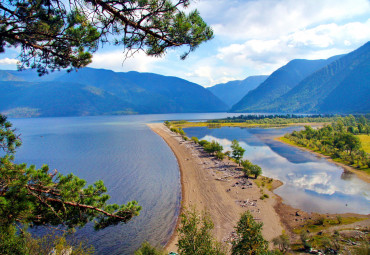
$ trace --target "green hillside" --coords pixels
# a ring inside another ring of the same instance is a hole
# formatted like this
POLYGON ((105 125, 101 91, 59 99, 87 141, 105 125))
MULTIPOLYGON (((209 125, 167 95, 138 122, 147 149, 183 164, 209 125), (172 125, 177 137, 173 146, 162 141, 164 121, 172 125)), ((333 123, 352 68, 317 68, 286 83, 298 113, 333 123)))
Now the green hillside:
POLYGON ((365 113, 370 112, 370 104, 368 98, 370 94, 370 41, 367 44, 335 61, 304 79, 300 84, 284 95, 271 103, 268 107, 263 108, 264 110, 274 112, 321 113, 365 113))
POLYGON ((289 63, 272 73, 267 79, 267 80, 255 89, 251 91, 232 107, 231 112, 264 112, 270 105, 272 101, 278 98, 286 93, 299 84, 304 78, 339 58, 339 55, 325 60, 310 60, 298 59, 290 61, 289 63))

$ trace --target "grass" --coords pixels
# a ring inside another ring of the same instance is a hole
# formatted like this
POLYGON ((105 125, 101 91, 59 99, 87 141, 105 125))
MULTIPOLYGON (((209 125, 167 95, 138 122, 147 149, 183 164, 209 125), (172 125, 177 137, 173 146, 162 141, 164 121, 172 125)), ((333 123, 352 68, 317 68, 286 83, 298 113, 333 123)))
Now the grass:
POLYGON ((358 135, 359 138, 361 142, 362 146, 362 148, 365 152, 370 153, 370 135, 358 135))
POLYGON ((265 176, 261 176, 258 178, 253 180, 256 185, 260 188, 262 187, 267 189, 271 191, 272 190, 272 186, 273 180, 272 178, 264 177, 265 176))
POLYGON ((339 222, 338 218, 323 218, 323 217, 313 220, 309 220, 300 228, 293 229, 295 233, 298 234, 303 230, 307 231, 308 230, 311 232, 318 232, 329 228, 333 226, 345 225, 353 223, 364 220, 363 218, 353 217, 341 217, 339 222))

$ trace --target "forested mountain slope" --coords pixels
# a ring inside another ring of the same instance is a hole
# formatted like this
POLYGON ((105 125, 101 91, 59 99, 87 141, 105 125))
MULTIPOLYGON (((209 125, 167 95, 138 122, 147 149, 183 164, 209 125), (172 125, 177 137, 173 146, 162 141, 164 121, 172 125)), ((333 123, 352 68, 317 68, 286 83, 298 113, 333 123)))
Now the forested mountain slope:
POLYGON ((268 108, 272 101, 278 98, 286 93, 299 84, 306 77, 330 63, 339 58, 341 56, 335 56, 325 60, 312 60, 296 59, 291 61, 271 74, 266 81, 243 97, 239 102, 232 107, 231 112, 263 112, 268 108))
POLYGON ((77 72, 67 73, 53 73, 50 77, 46 76, 39 79, 30 72, 26 73, 14 71, 0 71, 0 77, 3 77, 0 86, 0 112, 13 116, 71 116, 113 114, 146 113, 206 112, 226 111, 227 107, 222 101, 201 86, 176 77, 169 77, 155 74, 131 72, 127 73, 117 73, 109 70, 85 68, 77 72))
POLYGON ((368 43, 356 50, 346 55, 307 77, 294 88, 283 96, 273 101, 269 106, 264 108, 264 110, 274 112, 323 113, 365 113, 370 112, 370 102, 369 98, 370 92, 370 41, 368 43))

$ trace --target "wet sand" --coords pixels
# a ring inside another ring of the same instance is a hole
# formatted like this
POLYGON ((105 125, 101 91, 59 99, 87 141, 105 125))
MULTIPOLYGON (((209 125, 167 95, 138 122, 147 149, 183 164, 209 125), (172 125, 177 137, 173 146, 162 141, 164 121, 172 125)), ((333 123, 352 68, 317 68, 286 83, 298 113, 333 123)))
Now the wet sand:
MULTIPOLYGON (((172 132, 164 125, 160 123, 147 124, 153 131, 163 138, 172 150, 176 157, 180 168, 182 191, 182 208, 190 208, 195 206, 198 211, 207 211, 213 221, 215 227, 213 231, 214 235, 218 241, 226 243, 234 229, 242 213, 249 210, 257 221, 264 224, 262 233, 266 240, 270 241, 274 238, 282 234, 283 228, 280 218, 274 208, 280 200, 277 195, 266 189, 262 191, 270 197, 267 199, 261 200, 259 199, 262 194, 260 188, 250 179, 244 178, 242 172, 237 170, 237 166, 234 162, 227 160, 220 161, 215 159, 202 151, 202 149, 191 141, 184 141, 179 135, 172 132)), ((168 251, 177 251, 177 242, 178 238, 175 230, 172 236, 165 248, 168 251)), ((274 186, 282 185, 280 181, 275 181, 274 186)))

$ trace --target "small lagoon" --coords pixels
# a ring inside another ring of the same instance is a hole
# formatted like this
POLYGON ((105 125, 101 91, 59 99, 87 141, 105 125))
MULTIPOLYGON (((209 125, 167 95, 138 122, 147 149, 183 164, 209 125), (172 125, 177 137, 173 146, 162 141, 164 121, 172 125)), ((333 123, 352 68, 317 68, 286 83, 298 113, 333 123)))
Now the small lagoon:
POLYGON ((215 140, 223 146, 225 151, 231 151, 231 141, 236 139, 246 151, 244 155, 246 159, 262 167, 264 176, 271 177, 282 181, 284 185, 273 191, 283 198, 284 202, 292 206, 309 212, 330 213, 345 213, 350 212, 364 214, 370 214, 370 185, 360 179, 354 174, 348 173, 344 173, 343 169, 329 162, 310 153, 274 140, 274 138, 282 136, 295 130, 301 130, 303 127, 271 128, 251 128, 225 127, 214 129, 202 127, 183 129, 189 137, 195 136, 209 141, 215 140))

